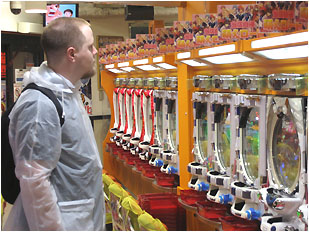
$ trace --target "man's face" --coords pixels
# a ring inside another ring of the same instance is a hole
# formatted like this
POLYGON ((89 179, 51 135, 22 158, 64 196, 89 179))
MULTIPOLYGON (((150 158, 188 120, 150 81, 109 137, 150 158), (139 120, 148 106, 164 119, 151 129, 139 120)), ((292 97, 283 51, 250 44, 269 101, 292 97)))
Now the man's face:
POLYGON ((91 78, 96 72, 96 62, 95 58, 97 53, 97 50, 94 45, 94 40, 92 31, 90 27, 85 25, 81 27, 81 31, 85 37, 85 41, 84 42, 76 53, 76 67, 79 71, 80 73, 81 79, 91 78))

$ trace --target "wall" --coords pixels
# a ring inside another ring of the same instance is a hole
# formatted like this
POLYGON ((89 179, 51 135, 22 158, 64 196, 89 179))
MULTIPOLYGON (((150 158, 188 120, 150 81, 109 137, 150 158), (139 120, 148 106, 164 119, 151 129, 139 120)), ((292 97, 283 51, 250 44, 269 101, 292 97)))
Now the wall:
POLYGON ((8 1, 0 1, 1 14, 0 17, 0 27, 2 31, 12 31, 17 32, 17 23, 20 22, 28 22, 32 23, 43 24, 43 15, 39 14, 28 14, 24 12, 25 6, 25 2, 21 2, 22 6, 22 10, 20 14, 18 15, 14 15, 10 10, 10 2, 8 1))

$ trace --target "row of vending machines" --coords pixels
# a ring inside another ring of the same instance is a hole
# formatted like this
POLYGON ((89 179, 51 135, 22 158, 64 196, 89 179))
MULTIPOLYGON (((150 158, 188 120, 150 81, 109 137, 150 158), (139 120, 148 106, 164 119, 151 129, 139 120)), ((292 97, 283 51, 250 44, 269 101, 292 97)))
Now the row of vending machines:
POLYGON ((187 187, 199 191, 204 191, 207 196, 207 200, 220 204, 230 205, 230 211, 233 215, 248 220, 259 220, 261 224, 260 230, 303 230, 308 229, 308 151, 308 129, 307 125, 308 119, 307 99, 304 95, 308 87, 308 75, 294 74, 272 74, 265 76, 246 74, 236 76, 222 75, 210 76, 200 75, 194 76, 192 80, 193 90, 192 98, 194 123, 192 134, 181 134, 179 130, 178 110, 178 98, 177 77, 131 78, 116 78, 113 94, 114 122, 111 140, 125 150, 130 151, 132 155, 148 161, 150 166, 160 167, 161 172, 175 175, 179 175, 179 136, 192 136, 194 161, 187 164, 187 171, 192 175, 187 187))

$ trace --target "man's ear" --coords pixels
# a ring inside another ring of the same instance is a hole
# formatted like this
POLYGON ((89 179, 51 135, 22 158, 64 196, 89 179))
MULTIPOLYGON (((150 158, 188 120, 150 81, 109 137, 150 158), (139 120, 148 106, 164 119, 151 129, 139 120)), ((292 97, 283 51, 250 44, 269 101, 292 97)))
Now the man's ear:
POLYGON ((66 52, 66 56, 70 62, 75 62, 75 58, 76 50, 74 47, 69 47, 66 52))

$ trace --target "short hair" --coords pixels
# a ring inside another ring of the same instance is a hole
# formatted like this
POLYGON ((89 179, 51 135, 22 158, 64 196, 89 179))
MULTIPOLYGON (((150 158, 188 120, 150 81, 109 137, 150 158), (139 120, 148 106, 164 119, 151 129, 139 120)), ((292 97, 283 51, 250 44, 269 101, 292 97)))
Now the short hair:
POLYGON ((48 59, 52 56, 57 55, 65 54, 67 48, 71 47, 71 46, 77 49, 80 49, 86 38, 85 38, 80 29, 83 25, 90 26, 90 25, 86 20, 79 18, 60 17, 55 19, 49 23, 47 27, 43 31, 41 38, 41 45, 48 59))

